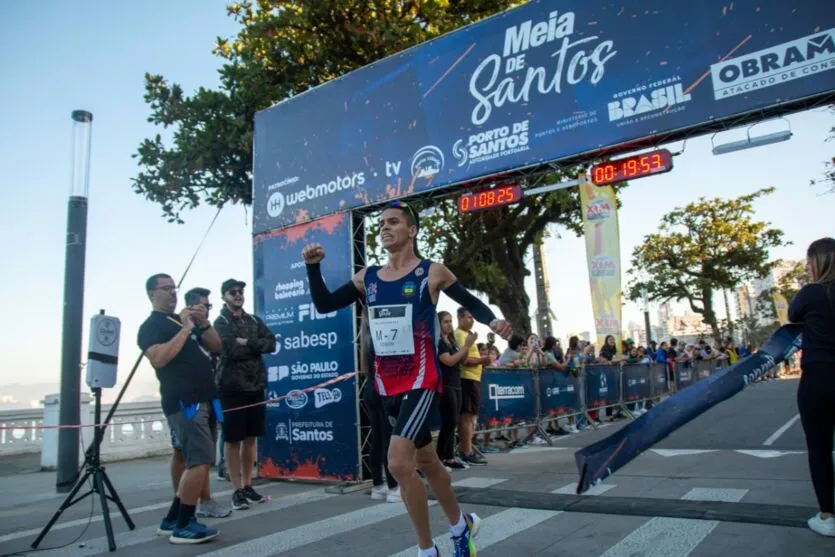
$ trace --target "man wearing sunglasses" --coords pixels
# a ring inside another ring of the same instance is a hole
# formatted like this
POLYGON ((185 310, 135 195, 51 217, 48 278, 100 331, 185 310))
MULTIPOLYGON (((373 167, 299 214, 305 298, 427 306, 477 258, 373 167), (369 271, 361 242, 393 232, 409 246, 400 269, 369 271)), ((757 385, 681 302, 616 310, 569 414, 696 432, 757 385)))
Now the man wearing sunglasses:
POLYGON ((319 265, 326 255, 320 244, 309 244, 303 250, 312 298, 318 312, 328 313, 350 305, 364 297, 368 312, 371 335, 375 350, 375 388, 382 398, 385 410, 394 426, 388 454, 388 467, 400 485, 400 491, 418 538, 418 557, 439 557, 439 552, 433 541, 430 528, 427 494, 417 470, 422 472, 449 521, 455 557, 475 557, 476 551, 473 541, 481 525, 478 515, 461 511, 452 488, 450 475, 439 459, 432 444, 429 415, 438 414, 438 400, 442 385, 437 353, 439 330, 436 306, 441 291, 471 312, 474 318, 506 339, 513 333, 508 323, 496 317, 488 307, 464 288, 448 267, 420 258, 417 244, 419 218, 415 210, 405 203, 395 200, 379 216, 381 244, 388 253, 388 261, 382 266, 370 266, 357 272, 351 280, 330 293, 324 282, 319 265))
POLYGON ((214 323, 222 342, 221 358, 217 378, 217 384, 224 413, 222 428, 225 461, 235 490, 232 499, 232 507, 236 510, 248 509, 251 504, 264 503, 266 498, 252 488, 252 474, 256 456, 256 438, 264 434, 265 422, 265 405, 266 369, 263 362, 263 354, 274 352, 276 347, 276 339, 259 317, 243 311, 245 282, 229 278, 221 286, 222 297, 225 303, 214 323), (240 407, 247 407, 240 410, 229 410, 240 407))

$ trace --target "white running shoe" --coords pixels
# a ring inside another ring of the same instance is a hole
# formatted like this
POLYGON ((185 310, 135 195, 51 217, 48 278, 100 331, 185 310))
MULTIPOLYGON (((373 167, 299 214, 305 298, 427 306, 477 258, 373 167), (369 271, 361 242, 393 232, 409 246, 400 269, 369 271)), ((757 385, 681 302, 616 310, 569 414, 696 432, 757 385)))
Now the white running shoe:
POLYGON ((808 525, 810 529, 819 534, 829 537, 835 537, 835 517, 831 516, 826 519, 821 519, 820 514, 817 514, 808 520, 808 525))
POLYGON ((372 500, 386 500, 388 492, 388 487, 384 484, 379 486, 373 486, 371 492, 371 496, 372 500))
POLYGON ((389 503, 402 503, 402 499, 400 491, 400 486, 392 490, 388 490, 386 500, 389 503))

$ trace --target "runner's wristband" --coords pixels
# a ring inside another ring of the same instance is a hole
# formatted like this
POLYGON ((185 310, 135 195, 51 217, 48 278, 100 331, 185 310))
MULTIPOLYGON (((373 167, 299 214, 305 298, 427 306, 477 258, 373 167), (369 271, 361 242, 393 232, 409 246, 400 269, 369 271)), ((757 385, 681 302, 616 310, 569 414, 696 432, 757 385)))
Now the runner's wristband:
POLYGON ((489 326, 492 322, 496 320, 496 316, 489 307, 477 298, 461 285, 459 281, 457 281, 445 290, 444 293, 457 303, 469 310, 473 317, 479 322, 489 326))
POLYGON ((321 274, 320 263, 306 264, 307 272, 311 295, 314 304, 316 309, 319 313, 329 313, 350 305, 360 299, 360 294, 352 281, 349 281, 338 288, 335 292, 331 293, 328 289, 321 274))

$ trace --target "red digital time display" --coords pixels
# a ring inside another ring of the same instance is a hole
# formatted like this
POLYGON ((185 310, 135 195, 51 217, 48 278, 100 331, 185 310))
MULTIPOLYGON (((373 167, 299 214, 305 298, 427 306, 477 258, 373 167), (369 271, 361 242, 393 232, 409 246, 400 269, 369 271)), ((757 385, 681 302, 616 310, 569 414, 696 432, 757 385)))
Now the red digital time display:
POLYGON ((671 153, 665 149, 650 152, 605 162, 592 166, 590 170, 591 182, 597 186, 605 186, 632 179, 668 172, 674 167, 671 153))
POLYGON ((516 184, 510 184, 465 194, 459 197, 457 201, 458 211, 461 213, 470 213, 508 205, 519 202, 522 197, 522 191, 520 186, 516 184))

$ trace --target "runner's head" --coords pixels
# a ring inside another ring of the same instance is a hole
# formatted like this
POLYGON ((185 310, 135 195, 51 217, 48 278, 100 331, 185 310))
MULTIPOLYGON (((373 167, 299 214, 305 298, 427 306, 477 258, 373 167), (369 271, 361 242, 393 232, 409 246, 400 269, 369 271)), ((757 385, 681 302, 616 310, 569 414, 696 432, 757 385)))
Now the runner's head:
POLYGON ((811 243, 807 251, 807 270, 812 282, 826 283, 835 281, 835 238, 824 237, 811 243))
POLYGON ((411 244, 413 250, 416 256, 420 258, 417 242, 417 237, 420 225, 417 211, 405 202, 397 200, 392 202, 383 212, 380 217, 380 234, 382 247, 390 252, 402 249, 411 244))

